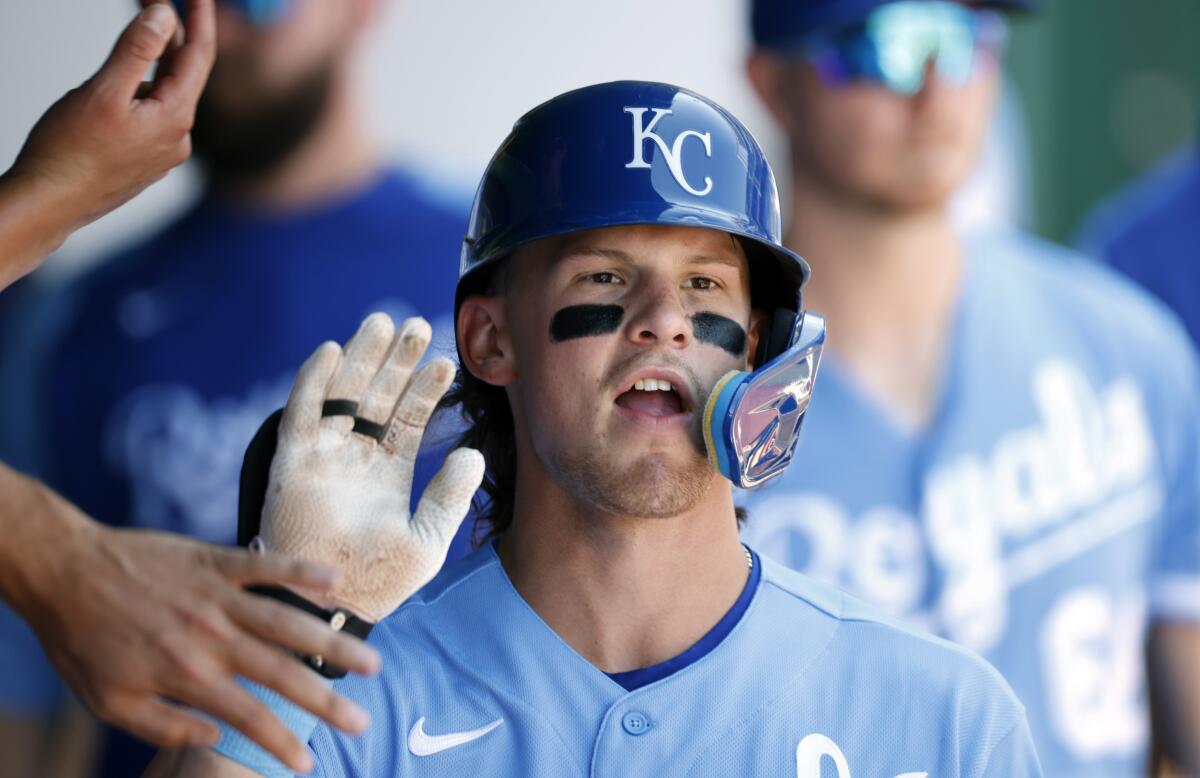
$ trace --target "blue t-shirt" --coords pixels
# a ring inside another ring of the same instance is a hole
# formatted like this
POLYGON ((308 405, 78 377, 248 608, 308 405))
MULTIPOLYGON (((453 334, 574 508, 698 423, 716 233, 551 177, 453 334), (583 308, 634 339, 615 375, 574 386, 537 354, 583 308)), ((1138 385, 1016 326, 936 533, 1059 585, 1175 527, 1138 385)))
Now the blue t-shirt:
MULTIPOLYGON (((40 478, 40 453, 44 452, 45 442, 36 422, 40 399, 35 377, 43 364, 48 341, 67 307, 52 283, 35 275, 24 278, 0 293, 0 461, 18 471, 40 478)), ((53 669, 43 657, 42 649, 32 629, 5 604, 0 601, 0 667, 13 668, 12 672, 0 673, 0 715, 28 716, 48 713, 60 709, 63 702, 63 689, 53 669)))
POLYGON ((1022 778, 1041 775, 1021 705, 999 675, 976 656, 944 641, 919 635, 873 614, 869 607, 763 558, 760 579, 745 613, 724 639, 696 662, 631 692, 578 655, 550 629, 517 593, 490 544, 448 568, 373 631, 371 641, 383 654, 383 671, 374 678, 347 676, 334 687, 370 711, 372 725, 358 738, 319 725, 310 742, 320 776, 507 776, 792 775, 809 778, 952 776, 1022 778))
POLYGON ((452 303, 465 216, 434 204, 410 178, 389 172, 352 197, 314 209, 277 216, 246 214, 209 198, 153 239, 91 273, 75 289, 76 313, 46 376, 53 414, 46 422, 53 447, 48 474, 52 483, 90 515, 107 523, 169 530, 221 543, 235 540, 238 475, 246 445, 265 417, 285 403, 297 367, 325 339, 348 340, 366 314, 381 309, 397 319, 418 314, 431 321, 438 341, 430 351, 453 354, 452 303))
POLYGON ((751 511, 743 536, 765 555, 851 592, 896 616, 977 650, 1003 674, 1026 706, 1042 765, 1055 778, 1142 775, 1146 761, 1148 725, 1142 651, 1145 626, 1153 618, 1200 620, 1200 372, 1187 335, 1161 305, 1096 263, 1031 238, 992 234, 971 242, 936 410, 928 427, 917 431, 900 424, 856 386, 831 353, 824 360, 797 457, 778 481, 738 499, 751 511))
POLYGON ((1086 252, 1107 262, 1155 294, 1179 315, 1195 342, 1200 343, 1200 271, 1197 267, 1197 257, 1200 250, 1200 155, 1194 146, 1176 155, 1095 209, 1088 218, 1079 240, 1086 252))
MULTIPOLYGON (((208 197, 146 242, 100 265, 63 293, 73 309, 42 374, 40 435, 49 459, 39 468, 49 483, 93 517, 110 524, 174 531, 223 544, 235 541, 239 469, 246 446, 265 417, 285 402, 297 367, 323 340, 348 340, 367 313, 382 309, 396 319, 421 314, 434 326, 436 352, 453 356, 452 305, 466 212, 444 204, 415 179, 396 171, 383 173, 357 192, 313 208, 273 215, 247 213, 208 197)), ((0 674, 0 710, 46 710, 63 694, 28 631, 8 613, 0 615, 0 654, 26 671, 0 674)), ((426 456, 419 461, 415 495, 440 465, 440 456, 426 456)), ((110 767, 113 773, 135 774, 145 761, 110 767)))

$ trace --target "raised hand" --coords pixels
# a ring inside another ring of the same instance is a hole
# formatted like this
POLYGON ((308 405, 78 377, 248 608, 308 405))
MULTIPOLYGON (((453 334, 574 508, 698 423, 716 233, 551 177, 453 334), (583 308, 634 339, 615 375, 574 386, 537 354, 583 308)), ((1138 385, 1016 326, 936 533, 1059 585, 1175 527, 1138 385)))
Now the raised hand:
POLYGON ((454 365, 440 356, 414 371, 432 337, 429 325, 422 319, 407 319, 397 331, 387 315, 375 314, 367 318, 343 351, 334 343, 324 343, 301 367, 280 423, 277 448, 272 464, 260 535, 268 550, 336 567, 342 578, 326 597, 312 596, 346 609, 367 621, 380 621, 435 575, 482 479, 485 465, 479 452, 471 449, 453 450, 422 496, 414 515, 409 516, 414 464, 423 432, 437 404, 453 379, 454 365), (357 403, 357 418, 382 427, 380 438, 354 431, 356 420, 350 416, 322 416, 327 399, 357 403))
POLYGON ((198 101, 216 56, 215 0, 189 0, 186 25, 181 27, 170 2, 142 0, 145 7, 123 31, 107 61, 87 82, 63 96, 37 122, 11 169, 0 176, 0 289, 34 268, 72 232, 126 202, 191 155, 190 133, 198 101), (143 83, 147 70, 159 62, 153 82, 143 83))

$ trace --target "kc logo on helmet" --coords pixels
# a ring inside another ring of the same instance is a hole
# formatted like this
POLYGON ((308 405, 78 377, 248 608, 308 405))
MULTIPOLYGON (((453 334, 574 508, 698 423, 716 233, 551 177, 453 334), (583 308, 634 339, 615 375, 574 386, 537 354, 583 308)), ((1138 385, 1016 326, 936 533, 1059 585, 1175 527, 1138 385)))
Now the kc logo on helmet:
POLYGON ((624 111, 633 117, 633 158, 624 168, 650 169, 651 165, 644 159, 644 144, 647 139, 653 141, 667 162, 667 166, 678 184, 689 193, 698 196, 705 196, 712 191, 713 183, 711 177, 704 176, 704 189, 693 188, 686 179, 682 164, 682 153, 684 141, 693 136, 700 140, 708 157, 712 157, 711 133, 688 129, 679 133, 675 138, 672 145, 668 146, 662 137, 655 133, 654 129, 663 116, 672 114, 672 110, 663 108, 625 107, 624 111), (653 114, 649 124, 645 124, 643 118, 646 110, 652 110, 653 114))

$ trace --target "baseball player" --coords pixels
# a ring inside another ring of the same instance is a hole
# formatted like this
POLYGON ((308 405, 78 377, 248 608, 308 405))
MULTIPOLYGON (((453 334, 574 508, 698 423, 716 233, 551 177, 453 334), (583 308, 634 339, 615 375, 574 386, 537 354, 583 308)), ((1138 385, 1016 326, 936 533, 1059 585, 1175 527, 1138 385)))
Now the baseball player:
POLYGON ((1200 737, 1178 714, 1200 691, 1171 669, 1200 655, 1200 473, 1198 469, 1200 374, 1186 335, 1160 305, 1108 271, 1066 250, 1014 232, 965 236, 955 232, 946 211, 950 196, 966 179, 985 133, 999 80, 1004 24, 993 3, 757 1, 752 8, 756 48, 747 63, 751 81, 789 139, 793 209, 785 245, 814 259, 816 273, 806 299, 835 322, 815 415, 795 464, 784 477, 745 498, 751 517, 743 537, 765 554, 978 651, 1000 670, 1025 704, 1044 769, 1054 777, 1144 775, 1149 737, 1143 647, 1148 634, 1161 649, 1150 656, 1164 712, 1161 744, 1181 762, 1200 737))
MULTIPOLYGON (((425 322, 410 319, 395 332, 387 317, 370 317, 344 350, 326 343, 301 368, 281 421, 254 547, 340 562, 345 580, 330 603, 300 602, 346 629, 367 630, 385 660, 380 678, 363 684, 350 677, 336 686, 373 714, 368 736, 342 737, 266 693, 261 695, 310 742, 320 775, 671 775, 1032 776, 1041 775, 1020 704, 993 670, 967 651, 881 619, 868 607, 762 557, 738 539, 732 488, 766 482, 787 468, 811 392, 824 336, 824 321, 800 305, 807 264, 782 245, 775 181, 758 145, 735 117, 696 93, 663 84, 617 81, 565 93, 522 116, 491 162, 479 188, 464 248, 455 310, 462 372, 451 396, 470 424, 465 439, 487 454, 489 542, 426 585, 484 473, 484 459, 473 448, 453 451, 409 517, 409 481, 423 425, 455 373, 449 360, 435 359, 408 378, 431 334, 425 322)), ((259 750, 231 732, 216 749, 159 754, 151 775, 280 773, 259 750)))

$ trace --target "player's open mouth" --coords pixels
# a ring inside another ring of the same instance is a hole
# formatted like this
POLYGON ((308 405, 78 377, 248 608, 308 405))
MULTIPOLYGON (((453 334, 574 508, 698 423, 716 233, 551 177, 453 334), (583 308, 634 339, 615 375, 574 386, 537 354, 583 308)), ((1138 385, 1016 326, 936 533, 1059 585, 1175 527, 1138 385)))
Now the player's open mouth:
POLYGON ((615 403, 626 410, 647 417, 662 419, 689 415, 691 410, 691 400, 690 393, 680 378, 663 371, 641 371, 636 375, 630 377, 628 388, 615 398, 615 403))

